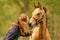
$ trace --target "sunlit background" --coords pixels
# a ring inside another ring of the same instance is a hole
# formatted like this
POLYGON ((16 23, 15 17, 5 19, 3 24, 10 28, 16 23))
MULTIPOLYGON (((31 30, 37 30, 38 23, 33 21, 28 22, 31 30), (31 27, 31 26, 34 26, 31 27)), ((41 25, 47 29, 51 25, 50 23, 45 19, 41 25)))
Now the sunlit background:
MULTIPOLYGON (((32 13, 35 8, 34 7, 34 3, 38 3, 38 1, 41 5, 46 7, 47 9, 47 20, 48 22, 47 23, 50 35, 52 40, 60 40, 60 26, 59 28, 60 24, 60 0, 0 0, 0 40, 3 40, 4 35, 5 35, 12 23, 12 22, 16 21, 19 15, 24 12, 25 13, 29 16, 30 19, 32 13)), ((28 38, 26 37, 22 38, 21 36, 19 39, 20 40, 28 40, 28 38)))

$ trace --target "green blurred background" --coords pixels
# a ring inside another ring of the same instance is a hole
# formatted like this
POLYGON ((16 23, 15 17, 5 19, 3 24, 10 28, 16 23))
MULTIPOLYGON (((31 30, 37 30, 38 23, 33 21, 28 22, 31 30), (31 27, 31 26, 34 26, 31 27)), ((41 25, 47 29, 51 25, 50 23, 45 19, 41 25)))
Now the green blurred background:
MULTIPOLYGON (((38 1, 41 5, 46 7, 47 9, 47 20, 48 22, 47 23, 48 27, 51 37, 52 40, 60 40, 60 26, 59 28, 60 24, 60 0, 0 0, 0 40, 3 40, 3 38, 10 26, 11 26, 12 22, 16 21, 19 15, 24 12, 25 13, 29 16, 30 19, 32 13, 34 9, 34 3, 38 3, 38 1)), ((20 40, 28 40, 28 38, 26 37, 22 38, 21 36, 19 39, 20 40)))

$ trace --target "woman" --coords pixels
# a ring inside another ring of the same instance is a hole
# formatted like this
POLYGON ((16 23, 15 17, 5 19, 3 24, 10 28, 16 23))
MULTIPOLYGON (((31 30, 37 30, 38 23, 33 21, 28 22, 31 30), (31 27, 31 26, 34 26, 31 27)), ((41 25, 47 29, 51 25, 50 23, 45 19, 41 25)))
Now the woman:
POLYGON ((32 31, 27 32, 26 27, 28 25, 29 19, 27 15, 25 14, 21 14, 18 19, 17 22, 13 23, 12 25, 6 34, 4 38, 4 40, 18 40, 18 37, 21 36, 30 36, 32 32, 32 31))

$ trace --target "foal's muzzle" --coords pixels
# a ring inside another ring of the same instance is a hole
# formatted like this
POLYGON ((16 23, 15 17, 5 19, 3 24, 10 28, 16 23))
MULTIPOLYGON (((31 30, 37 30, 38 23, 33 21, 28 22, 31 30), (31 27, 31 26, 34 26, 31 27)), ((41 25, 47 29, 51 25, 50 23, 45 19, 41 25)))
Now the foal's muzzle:
POLYGON ((32 23, 29 23, 29 27, 32 27, 32 23))

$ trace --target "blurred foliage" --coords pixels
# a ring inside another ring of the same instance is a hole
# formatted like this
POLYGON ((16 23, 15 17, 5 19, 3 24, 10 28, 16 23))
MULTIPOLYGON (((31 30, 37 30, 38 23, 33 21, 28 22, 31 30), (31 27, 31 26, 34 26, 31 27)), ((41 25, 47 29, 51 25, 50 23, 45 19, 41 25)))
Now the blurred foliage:
MULTIPOLYGON (((60 24, 60 17, 59 19, 60 15, 60 0, 0 0, 0 40, 3 40, 3 38, 5 34, 9 28, 11 26, 12 22, 16 21, 18 17, 21 13, 26 13, 29 17, 29 19, 32 15, 31 16, 32 13, 35 8, 34 7, 34 3, 39 3, 37 2, 41 3, 41 5, 46 7, 47 9, 47 18, 48 24, 47 22, 48 26, 48 27, 51 37, 52 40, 60 40, 60 26, 59 28, 60 24)), ((27 40, 29 38, 25 39, 27 40)), ((19 40, 21 39, 20 37, 19 40)))

